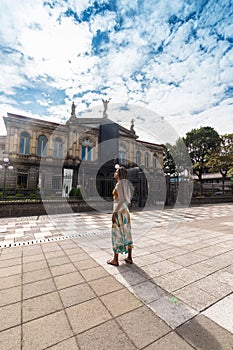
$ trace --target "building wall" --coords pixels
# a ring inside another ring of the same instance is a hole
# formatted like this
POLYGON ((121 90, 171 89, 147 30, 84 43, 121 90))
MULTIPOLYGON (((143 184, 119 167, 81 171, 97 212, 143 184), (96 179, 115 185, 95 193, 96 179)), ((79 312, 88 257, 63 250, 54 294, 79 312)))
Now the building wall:
MULTIPOLYGON (((55 123, 12 114, 8 114, 4 119, 7 131, 7 135, 0 139, 0 150, 1 160, 5 156, 9 157, 14 169, 11 173, 7 174, 7 184, 6 188, 8 192, 14 194, 18 192, 26 194, 35 192, 40 187, 44 187, 49 194, 56 194, 61 195, 63 190, 63 169, 72 169, 73 178, 72 181, 72 186, 82 185, 89 191, 95 180, 93 176, 98 166, 99 156, 99 120, 92 119, 92 124, 95 123, 94 127, 90 127, 89 120, 73 119, 73 122, 60 125, 55 123), (80 165, 82 161, 82 147, 85 140, 89 140, 92 146, 92 159, 83 161, 85 164, 85 173, 81 179, 78 176, 80 165), (20 154, 20 134, 26 131, 30 137, 30 146, 28 154, 20 154), (47 153, 45 157, 38 156, 38 139, 41 134, 47 137, 47 153), (60 138, 62 142, 62 159, 58 159, 54 157, 55 138, 60 138), (58 186, 60 180, 60 191, 58 186)), ((158 160, 156 168, 161 168, 161 163, 163 151, 163 147, 160 145, 149 144, 141 141, 137 141, 135 136, 128 130, 121 128, 119 138, 119 145, 124 147, 126 151, 126 166, 130 168, 130 162, 136 162, 136 151, 140 148, 142 155, 142 164, 136 164, 145 168, 144 160, 145 152, 149 152, 149 162, 147 170, 151 172, 155 171, 153 164, 153 157, 156 153, 158 160)), ((3 177, 1 173, 0 178, 0 192, 3 187, 3 177)))

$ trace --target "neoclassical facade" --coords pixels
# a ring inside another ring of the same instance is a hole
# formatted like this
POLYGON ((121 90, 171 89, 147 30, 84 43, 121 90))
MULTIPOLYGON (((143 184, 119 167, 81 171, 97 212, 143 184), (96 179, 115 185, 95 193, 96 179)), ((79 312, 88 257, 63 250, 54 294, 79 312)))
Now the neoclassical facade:
MULTIPOLYGON (((82 118, 76 116, 74 103, 71 109, 71 115, 66 124, 59 124, 9 113, 4 118, 7 134, 0 137, 0 161, 5 157, 9 158, 14 168, 11 172, 7 170, 5 188, 11 194, 19 193, 28 194, 40 191, 44 195, 68 196, 71 188, 83 187, 90 196, 95 194, 96 187, 99 194, 104 197, 111 196, 114 168, 114 164, 118 163, 129 168, 138 167, 152 176, 156 171, 162 167, 163 159, 163 146, 138 140, 133 127, 133 120, 130 130, 125 128, 105 117, 101 118, 82 118)), ((0 192, 3 187, 3 172, 0 172, 0 192)))

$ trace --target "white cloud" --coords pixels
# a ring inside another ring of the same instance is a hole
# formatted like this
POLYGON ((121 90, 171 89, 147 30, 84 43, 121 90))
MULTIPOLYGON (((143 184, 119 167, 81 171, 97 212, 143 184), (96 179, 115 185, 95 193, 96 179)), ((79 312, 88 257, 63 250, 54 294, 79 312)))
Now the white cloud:
MULTIPOLYGON (((113 4, 118 7, 116 12, 108 10, 91 15, 89 21, 80 22, 66 12, 68 8, 80 19, 84 10, 91 6, 96 7, 94 0, 69 0, 65 2, 55 2, 53 8, 46 6, 39 0, 22 0, 21 2, 2 0, 0 18, 1 24, 0 33, 1 43, 4 48, 1 61, 1 78, 0 88, 3 93, 1 97, 1 113, 18 109, 18 113, 30 115, 29 106, 30 98, 28 94, 22 100, 22 89, 33 87, 42 93, 32 97, 32 102, 37 101, 38 109, 37 116, 44 114, 44 108, 47 107, 45 118, 58 121, 69 117, 71 101, 76 97, 77 112, 86 109, 86 103, 90 103, 90 107, 96 106, 104 95, 112 98, 112 103, 132 103, 141 106, 147 106, 175 124, 182 133, 204 122, 210 123, 220 130, 224 130, 222 117, 232 129, 232 106, 229 102, 224 104, 224 100, 230 96, 223 95, 232 85, 232 44, 225 39, 231 35, 233 26, 230 19, 229 11, 224 4, 211 1, 204 7, 198 1, 190 4, 183 0, 166 0, 152 1, 121 0, 113 4), (98 30, 109 34, 109 42, 99 42, 94 55, 92 49, 92 41, 98 30), (52 98, 51 90, 64 91, 64 103, 52 98), (193 12, 198 10, 198 16, 186 19, 193 12)), ((97 3, 110 6, 109 1, 102 0, 97 3)))

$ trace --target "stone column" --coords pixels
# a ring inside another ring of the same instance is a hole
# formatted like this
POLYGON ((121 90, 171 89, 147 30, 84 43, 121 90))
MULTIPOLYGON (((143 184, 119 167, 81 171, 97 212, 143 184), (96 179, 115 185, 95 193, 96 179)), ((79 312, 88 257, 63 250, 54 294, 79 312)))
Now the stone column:
POLYGON ((37 147, 36 132, 34 131, 32 131, 31 143, 30 147, 30 151, 31 155, 36 155, 37 153, 37 147))

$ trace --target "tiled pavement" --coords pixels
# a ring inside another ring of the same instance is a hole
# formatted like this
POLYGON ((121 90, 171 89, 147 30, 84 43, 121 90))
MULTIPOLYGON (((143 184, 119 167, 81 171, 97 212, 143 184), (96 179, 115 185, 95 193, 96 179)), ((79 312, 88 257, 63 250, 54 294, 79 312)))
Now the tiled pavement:
MULTIPOLYGON (((80 236, 95 236, 108 237, 110 233, 111 214, 89 212, 85 213, 79 213, 58 215, 11 218, 0 218, 0 248, 9 246, 22 244, 24 242, 34 243, 39 242, 53 241, 57 239, 65 239, 69 237, 80 236)), ((212 218, 225 216, 226 214, 233 215, 233 204, 220 204, 216 205, 210 205, 191 207, 184 209, 151 210, 139 212, 131 212, 133 227, 133 231, 137 233, 137 238, 143 234, 152 227, 159 227, 169 225, 173 227, 180 222, 191 222, 197 218, 200 220, 208 218, 212 218)))
POLYGON ((127 265, 121 259, 119 267, 108 266, 105 261, 111 256, 109 230, 110 214, 81 214, 75 220, 75 215, 48 218, 0 219, 2 241, 1 246, 7 245, 12 247, 0 249, 0 350, 37 349, 69 350, 78 349, 109 350, 113 349, 180 350, 202 349, 207 350, 233 350, 233 204, 220 205, 189 208, 172 232, 166 224, 175 212, 168 209, 156 216, 156 225, 149 224, 155 213, 132 213, 132 222, 138 220, 134 228, 143 227, 143 221, 149 227, 145 234, 135 234, 134 265, 127 265), (31 244, 23 245, 27 240, 31 244))

